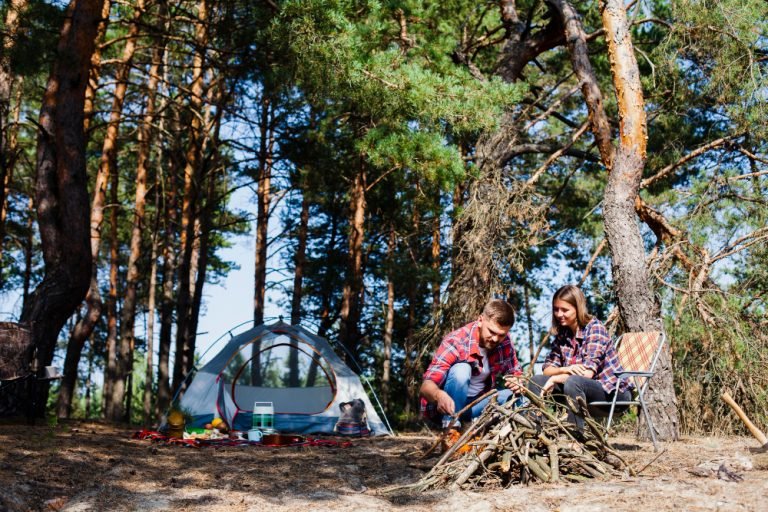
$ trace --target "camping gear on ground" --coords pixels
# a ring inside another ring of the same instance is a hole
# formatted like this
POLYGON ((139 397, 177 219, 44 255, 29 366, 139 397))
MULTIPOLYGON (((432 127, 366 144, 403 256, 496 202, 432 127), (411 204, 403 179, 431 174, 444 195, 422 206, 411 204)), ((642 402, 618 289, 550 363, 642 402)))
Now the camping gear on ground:
POLYGON ((335 432, 340 435, 351 436, 368 436, 371 432, 368 425, 366 411, 364 401, 358 398, 356 398, 348 402, 341 403, 339 407, 341 411, 341 416, 334 428, 335 432))
POLYGON ((260 429, 256 428, 251 428, 253 429, 248 430, 247 436, 249 441, 256 442, 260 442, 262 441, 263 433, 260 429))
POLYGON ((272 402, 257 402, 254 403, 252 422, 252 428, 260 430, 261 432, 265 434, 274 432, 274 407, 272 402))
POLYGON ((300 444, 305 442, 306 440, 303 436, 288 434, 272 433, 270 434, 265 434, 262 439, 262 444, 266 446, 287 446, 300 444))
POLYGON ((346 448, 352 446, 352 442, 315 438, 310 438, 300 435, 278 434, 269 434, 269 438, 258 443, 243 439, 221 438, 217 439, 195 438, 172 438, 160 432, 144 430, 133 433, 133 439, 144 440, 148 439, 154 442, 162 442, 167 444, 198 448, 207 447, 222 447, 226 446, 237 447, 250 447, 263 448, 308 446, 319 447, 346 448))
POLYGON ((168 415, 167 419, 168 431, 168 436, 172 438, 182 438, 184 434, 185 430, 185 422, 184 415, 178 410, 172 410, 168 415))
POLYGON ((278 431, 302 434, 315 433, 333 433, 335 425, 340 417, 340 404, 359 398, 364 403, 370 428, 376 436, 389 433, 367 396, 358 375, 347 366, 333 350, 326 339, 316 336, 300 326, 287 324, 281 321, 269 325, 259 325, 231 338, 211 360, 195 373, 179 404, 179 408, 188 413, 188 423, 193 426, 203 426, 215 416, 223 418, 231 429, 247 431, 253 427, 253 405, 257 402, 273 402, 273 428, 278 431))

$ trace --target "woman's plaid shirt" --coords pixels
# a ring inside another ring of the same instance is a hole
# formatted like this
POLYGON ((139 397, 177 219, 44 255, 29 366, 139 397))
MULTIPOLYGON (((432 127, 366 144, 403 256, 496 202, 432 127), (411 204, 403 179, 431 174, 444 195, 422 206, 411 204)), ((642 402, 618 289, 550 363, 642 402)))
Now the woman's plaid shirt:
MULTIPOLYGON (((606 393, 610 393, 615 389, 618 378, 615 373, 623 370, 611 339, 605 327, 597 318, 593 318, 585 327, 579 329, 574 336, 569 328, 560 328, 553 342, 551 350, 544 361, 543 368, 552 367, 564 367, 576 364, 582 364, 594 372, 594 379, 599 380, 606 393)), ((619 393, 634 387, 624 379, 619 386, 619 393)))

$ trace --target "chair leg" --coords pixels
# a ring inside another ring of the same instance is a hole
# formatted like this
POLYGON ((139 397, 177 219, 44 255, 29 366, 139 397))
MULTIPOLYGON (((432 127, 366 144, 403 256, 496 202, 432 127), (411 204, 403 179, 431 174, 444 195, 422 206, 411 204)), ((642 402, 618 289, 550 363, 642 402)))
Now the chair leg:
POLYGON ((611 425, 612 420, 614 413, 615 405, 617 397, 617 394, 614 394, 614 398, 612 402, 609 414, 606 425, 606 430, 609 430, 611 425))
POLYGON ((659 452, 658 444, 655 433, 655 429, 647 407, 642 395, 643 394, 639 395, 639 399, 643 414, 646 420, 647 425, 651 436, 655 452, 659 452))

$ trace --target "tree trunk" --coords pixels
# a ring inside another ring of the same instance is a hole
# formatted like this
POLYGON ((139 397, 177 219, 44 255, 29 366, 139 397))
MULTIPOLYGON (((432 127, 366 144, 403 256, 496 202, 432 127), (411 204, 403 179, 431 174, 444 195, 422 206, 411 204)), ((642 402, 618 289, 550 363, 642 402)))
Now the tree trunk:
POLYGON ((98 283, 94 272, 91 279, 91 284, 85 300, 86 304, 86 311, 84 316, 80 318, 72 330, 67 347, 63 370, 63 376, 60 387, 56 413, 58 418, 69 418, 71 414, 72 402, 78 377, 79 364, 83 347, 86 341, 93 331, 94 327, 101 315, 102 303, 98 283))
POLYGON ((146 344, 146 358, 145 385, 143 399, 143 422, 145 426, 150 426, 152 419, 152 410, 153 380, 154 374, 153 370, 154 356, 154 331, 156 308, 157 266, 158 251, 157 230, 152 235, 151 259, 148 296, 147 315, 146 344))
MULTIPOLYGON (((627 330, 632 331, 662 330, 659 307, 654 299, 646 266, 644 247, 634 206, 639 189, 646 156, 646 122, 642 89, 623 2, 616 0, 603 0, 600 5, 619 110, 620 126, 620 140, 604 195, 603 206, 606 236, 612 257, 612 272, 620 313, 627 330)), ((673 384, 670 357, 668 351, 662 354, 656 376, 652 381, 647 396, 658 439, 677 440, 679 423, 673 384)))
POLYGON ((90 349, 88 353, 88 366, 85 385, 85 418, 89 420, 92 416, 92 409, 93 383, 93 374, 95 351, 93 344, 93 336, 90 342, 90 349))
POLYGON ((193 362, 189 357, 189 348, 195 334, 192 330, 191 313, 191 260, 193 251, 196 208, 198 200, 198 188, 203 140, 202 110, 204 87, 204 65, 206 60, 208 9, 207 0, 199 0, 195 34, 196 52, 193 58, 193 74, 189 109, 191 114, 191 120, 189 130, 189 144, 186 154, 184 174, 184 194, 182 200, 181 233, 181 258, 178 266, 179 272, 179 284, 177 304, 177 326, 173 381, 173 389, 180 389, 186 376, 192 368, 193 362))
MULTIPOLYGON (((205 125, 207 134, 212 125, 212 137, 205 137, 205 141, 211 141, 211 147, 208 152, 210 156, 202 165, 207 182, 207 189, 202 212, 199 218, 199 233, 197 237, 196 251, 197 255, 194 270, 189 279, 194 279, 194 288, 191 292, 193 296, 190 321, 191 340, 188 344, 186 358, 193 362, 196 343, 196 335, 209 258, 209 250, 212 228, 212 213, 218 209, 217 198, 217 180, 219 176, 218 161, 220 139, 221 117, 224 111, 223 105, 221 105, 221 91, 212 86, 209 90, 209 100, 206 106, 205 125), (218 105, 214 118, 210 120, 213 103, 218 105)), ((218 86, 223 82, 219 81, 218 86)))
POLYGON ((122 345, 118 345, 118 297, 119 261, 118 218, 118 195, 119 177, 117 173, 111 173, 110 201, 113 206, 110 211, 109 268, 109 290, 107 300, 107 370, 105 374, 104 388, 104 417, 113 421, 122 421, 124 414, 125 382, 124 374, 125 360, 128 356, 122 345))
MULTIPOLYGON (((166 226, 163 248, 163 278, 160 317, 160 328, 158 354, 157 396, 155 413, 158 417, 169 407, 172 398, 170 362, 170 356, 172 340, 173 312, 175 303, 174 296, 174 276, 176 272, 176 259, 170 227, 166 226)), ((166 211, 174 210, 172 208, 166 211)))
POLYGON ((266 272, 268 252, 268 227, 270 212, 272 167, 273 163, 273 149, 274 135, 270 123, 272 105, 269 96, 263 98, 261 106, 259 163, 258 178, 258 200, 256 234, 255 257, 254 314, 254 325, 263 324, 264 320, 266 278, 266 272))
MULTIPOLYGON (((268 228, 270 213, 272 168, 273 164, 274 135, 271 124, 273 104, 269 96, 265 94, 261 102, 259 163, 258 176, 258 199, 255 250, 254 291, 254 308, 253 313, 254 325, 260 325, 264 323, 267 260, 268 256, 268 228)), ((251 385, 260 386, 262 382, 261 367, 261 341, 257 340, 253 345, 253 358, 251 362, 251 385)))
MULTIPOLYGON (((301 308, 304 266, 306 261, 306 249, 308 232, 309 214, 309 207, 308 191, 304 183, 300 220, 297 233, 297 247, 295 257, 294 281, 292 295, 291 320, 291 325, 300 325, 302 316, 301 308)), ((300 385, 299 378, 299 362, 298 349, 292 346, 289 355, 289 379, 291 387, 300 385)))
POLYGON ((104 209, 106 205, 106 187, 111 175, 118 172, 116 168, 117 156, 117 142, 132 60, 135 50, 139 18, 144 9, 143 0, 139 0, 129 31, 121 60, 116 73, 116 82, 110 116, 102 147, 102 151, 94 188, 90 222, 91 236, 91 253, 93 260, 91 282, 86 298, 86 312, 72 331, 69 342, 64 366, 65 372, 57 407, 57 415, 61 418, 69 417, 72 397, 82 350, 101 316, 103 306, 98 283, 98 259, 102 238, 101 233, 104 217, 104 209), (74 375, 67 374, 74 371, 74 375))
POLYGON ((527 277, 524 283, 524 305, 526 313, 526 322, 528 335, 530 368, 531 372, 533 372, 535 363, 534 359, 536 348, 533 331, 533 327, 532 312, 530 306, 530 295, 527 277))
POLYGON ((2 259, 5 234, 6 200, 16 156, 16 150, 15 145, 12 141, 10 117, 11 113, 11 100, 14 86, 17 81, 11 70, 11 55, 14 49, 19 25, 19 15, 27 9, 27 0, 10 0, 3 29, 0 33, 0 286, 2 286, 2 259))
MULTIPOLYGON (((177 188, 174 182, 177 171, 174 158, 165 158, 162 151, 158 154, 159 170, 156 176, 156 190, 167 190, 159 197, 160 206, 157 210, 158 222, 162 222, 163 238, 162 242, 163 274, 160 309, 160 327, 158 352, 157 397, 155 404, 155 415, 159 418, 168 408, 172 401, 170 358, 173 324, 175 276, 177 271, 177 265, 174 228, 178 224, 177 207, 177 188), (166 167, 167 173, 161 172, 166 167)), ((159 116, 158 136, 162 145, 166 130, 165 116, 159 116)), ((176 134, 180 129, 177 115, 172 115, 170 131, 176 134)), ((167 83, 167 67, 163 66, 163 83, 167 83)), ((169 101, 163 100, 159 111, 165 111, 169 101)), ((178 113, 178 109, 173 109, 173 113, 178 113)))
POLYGON ((89 78, 85 93, 84 110, 84 129, 87 138, 90 128, 91 121, 95 113, 95 103, 96 93, 99 87, 101 67, 101 52, 109 23, 112 0, 102 0, 101 11, 101 18, 98 25, 96 39, 97 43, 94 51, 91 57, 91 66, 89 72, 89 78))
POLYGON ((26 309, 30 296, 30 292, 33 260, 32 259, 34 247, 34 232, 33 227, 34 217, 32 213, 35 209, 34 198, 30 196, 28 200, 28 213, 26 229, 26 236, 24 242, 24 257, 25 263, 24 267, 23 290, 22 310, 26 309))
POLYGON ((356 359, 358 355, 359 333, 359 323, 361 311, 361 296, 363 285, 363 245, 366 208, 365 192, 366 188, 366 175, 365 164, 361 158, 359 171, 355 175, 350 192, 349 208, 350 212, 350 229, 348 241, 348 268, 342 294, 342 303, 340 313, 341 323, 339 337, 341 342, 346 348, 348 353, 344 355, 347 360, 351 357, 356 359))
POLYGON ((441 246, 440 215, 437 210, 433 221, 431 255, 431 263, 433 275, 432 278, 432 313, 437 316, 441 303, 441 286, 442 282, 441 277, 441 246))
MULTIPOLYGON (((147 93, 148 97, 147 112, 138 132, 138 144, 139 148, 135 184, 135 203, 125 284, 121 313, 120 330, 121 354, 127 354, 126 360, 121 360, 122 364, 120 378, 130 381, 126 384, 127 400, 127 420, 130 421, 130 412, 133 385, 133 357, 135 345, 135 325, 137 294, 139 275, 138 263, 142 253, 141 248, 142 236, 145 220, 149 146, 150 130, 154 105, 154 93, 149 91, 157 86, 157 70, 160 64, 155 61, 150 69, 150 82, 147 93), (149 115, 149 121, 145 118, 149 115)), ((121 109, 133 56, 138 29, 145 7, 145 0, 137 0, 135 8, 133 22, 130 26, 128 37, 120 66, 118 70, 115 97, 121 96, 121 109)))
MULTIPOLYGON (((151 238, 151 256, 148 298, 148 311, 146 341, 146 361, 145 384, 143 403, 143 413, 144 425, 150 425, 152 417, 152 413, 154 338, 154 328, 156 303, 158 236, 159 222, 154 222, 151 238)), ((155 103, 159 80, 159 74, 163 59, 164 51, 164 46, 158 44, 153 53, 147 88, 147 104, 139 131, 139 152, 137 164, 137 184, 139 180, 138 174, 145 173, 144 183, 146 184, 147 165, 150 159, 150 142, 155 113, 155 103)), ((155 214, 159 216, 158 200, 159 192, 155 192, 155 214)), ((138 185, 137 187, 137 202, 138 200, 138 185)))
MULTIPOLYGON (((85 295, 89 285, 91 262, 89 239, 87 178, 85 156, 85 135, 83 131, 83 114, 84 96, 91 56, 94 50, 101 5, 101 0, 71 0, 60 36, 54 67, 45 90, 40 114, 36 169, 36 202, 45 269, 45 277, 25 303, 20 322, 31 325, 36 354, 35 361, 37 368, 41 369, 52 361, 59 332, 85 295)), ((35 414, 40 417, 44 414, 49 385, 39 385, 27 397, 17 396, 19 405, 30 399, 35 414)))
POLYGON ((395 291, 394 274, 396 242, 394 227, 390 225, 390 230, 387 247, 387 258, 389 267, 388 271, 387 288, 387 300, 385 316, 385 323, 383 337, 383 350, 382 373, 381 386, 382 402, 382 406, 385 411, 389 410, 389 404, 391 372, 391 358, 394 329, 394 313, 395 291))

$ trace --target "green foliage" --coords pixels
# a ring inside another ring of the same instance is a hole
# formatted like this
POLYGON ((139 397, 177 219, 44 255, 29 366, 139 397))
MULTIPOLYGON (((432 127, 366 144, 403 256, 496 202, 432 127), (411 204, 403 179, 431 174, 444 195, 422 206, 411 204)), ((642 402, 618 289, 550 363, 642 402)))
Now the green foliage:
POLYGON ((764 357, 768 349, 764 316, 754 316, 744 310, 744 301, 736 296, 726 297, 709 293, 703 300, 713 318, 711 322, 704 323, 695 308, 690 306, 684 308, 681 315, 675 318, 669 317, 666 323, 668 333, 672 344, 676 391, 678 399, 682 431, 693 434, 706 434, 739 431, 743 426, 719 397, 724 391, 728 391, 756 424, 765 424, 768 420, 768 366, 764 357))
MULTIPOLYGON (((41 0, 31 0, 23 11, 19 14, 16 38, 12 41, 13 50, 10 56, 12 74, 28 76, 48 71, 55 51, 61 25, 64 15, 63 4, 41 0)), ((10 7, 10 2, 4 3, 5 8, 0 9, 0 27, 5 28, 3 25, 6 19, 6 9, 10 7)))
MULTIPOLYGON (((374 2, 362 3, 327 0, 310 2, 290 2, 285 5, 280 18, 274 27, 273 41, 291 56, 297 82, 313 103, 320 105, 330 101, 337 102, 340 109, 365 128, 360 147, 375 165, 404 168, 413 167, 426 176, 457 176, 464 165, 456 150, 440 148, 448 144, 449 136, 492 130, 497 126, 504 110, 519 101, 524 86, 505 84, 495 78, 486 82, 476 81, 463 67, 446 64, 447 48, 441 59, 433 60, 435 48, 443 46, 439 27, 428 34, 420 34, 429 44, 422 47, 412 41, 397 41, 397 26, 393 18, 393 6, 382 6, 374 2), (405 145, 405 138, 417 139, 405 145)), ((426 28, 417 24, 417 31, 426 28)))
POLYGON ((768 83, 764 65, 768 44, 768 5, 760 0, 739 0, 705 1, 682 0, 671 3, 675 22, 668 44, 677 46, 683 66, 687 68, 687 75, 692 78, 689 87, 698 88, 732 117, 738 129, 747 129, 753 132, 764 132, 763 121, 766 116, 766 87, 768 83))

